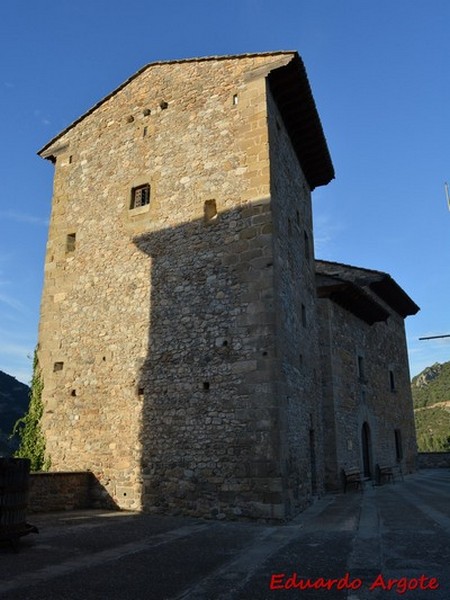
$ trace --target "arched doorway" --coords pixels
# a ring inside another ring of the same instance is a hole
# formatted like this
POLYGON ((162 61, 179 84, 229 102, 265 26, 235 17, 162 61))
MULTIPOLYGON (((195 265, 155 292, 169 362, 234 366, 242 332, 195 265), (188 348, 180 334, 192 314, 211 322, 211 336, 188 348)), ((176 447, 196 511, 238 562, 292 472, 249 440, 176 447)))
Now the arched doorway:
POLYGON ((364 422, 362 428, 361 435, 362 447, 363 461, 363 465, 364 477, 372 478, 371 459, 372 455, 371 446, 371 439, 370 428, 367 422, 364 422))

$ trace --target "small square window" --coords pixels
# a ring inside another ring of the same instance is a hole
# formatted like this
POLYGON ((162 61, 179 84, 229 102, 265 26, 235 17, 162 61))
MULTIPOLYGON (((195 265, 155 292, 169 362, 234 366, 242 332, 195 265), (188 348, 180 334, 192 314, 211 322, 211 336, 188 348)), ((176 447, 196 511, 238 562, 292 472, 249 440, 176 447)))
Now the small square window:
POLYGON ((141 207, 150 204, 150 185, 148 184, 143 185, 132 188, 131 200, 130 209, 141 207))
POLYGON ((217 211, 216 200, 214 199, 209 199, 211 200, 206 200, 204 204, 204 219, 205 221, 209 221, 215 219, 217 216, 217 211))
POLYGON ((55 362, 53 367, 53 371, 55 372, 62 371, 64 366, 64 363, 62 362, 55 362))

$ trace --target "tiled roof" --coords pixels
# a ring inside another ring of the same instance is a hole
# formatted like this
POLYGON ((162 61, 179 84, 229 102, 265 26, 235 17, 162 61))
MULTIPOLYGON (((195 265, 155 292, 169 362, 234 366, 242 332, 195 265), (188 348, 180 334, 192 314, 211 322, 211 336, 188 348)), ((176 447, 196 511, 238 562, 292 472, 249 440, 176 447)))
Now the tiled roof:
MULTIPOLYGON (((366 300, 362 300, 363 296, 369 297, 369 291, 376 295, 403 318, 407 316, 416 314, 420 309, 406 293, 389 274, 379 271, 357 267, 345 264, 327 261, 316 260, 316 279, 319 297, 327 297, 353 312, 363 310, 362 306, 369 308, 366 300)), ((386 312, 384 308, 377 304, 381 311, 373 307, 369 311, 369 319, 378 320, 386 320, 388 313, 383 319, 383 311, 386 312)), ((370 301, 375 302, 372 296, 370 301)))
POLYGON ((334 170, 322 127, 303 62, 298 53, 294 53, 293 58, 287 65, 272 70, 268 77, 270 88, 281 113, 295 151, 311 190, 319 186, 328 184, 334 177, 334 170))

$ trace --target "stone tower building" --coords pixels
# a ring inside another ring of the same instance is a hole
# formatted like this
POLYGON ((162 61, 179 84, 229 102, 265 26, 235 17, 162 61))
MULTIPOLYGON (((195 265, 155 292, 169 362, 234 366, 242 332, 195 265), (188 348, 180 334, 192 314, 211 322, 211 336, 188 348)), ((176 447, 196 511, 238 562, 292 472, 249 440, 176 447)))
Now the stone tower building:
POLYGON ((47 144, 39 154, 55 163, 53 204, 47 251, 39 340, 39 357, 44 379, 44 429, 54 470, 91 470, 109 496, 119 507, 210 516, 284 518, 294 515, 324 489, 326 469, 338 468, 342 461, 326 461, 324 426, 324 407, 340 409, 336 398, 323 399, 321 356, 325 356, 319 327, 310 194, 315 187, 327 184, 335 175, 301 58, 293 51, 153 63, 146 66, 47 144))

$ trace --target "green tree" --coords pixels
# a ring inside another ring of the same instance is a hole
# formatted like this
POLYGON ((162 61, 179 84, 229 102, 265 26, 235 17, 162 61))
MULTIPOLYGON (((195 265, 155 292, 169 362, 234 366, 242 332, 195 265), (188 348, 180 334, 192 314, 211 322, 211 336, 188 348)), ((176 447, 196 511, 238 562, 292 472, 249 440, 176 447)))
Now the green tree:
POLYGON ((20 445, 14 456, 18 458, 28 458, 31 462, 31 471, 47 471, 50 467, 50 459, 45 456, 45 439, 41 427, 41 420, 43 412, 42 392, 44 385, 38 359, 37 350, 35 350, 33 361, 33 373, 30 392, 30 401, 28 411, 25 415, 16 422, 13 431, 13 435, 17 432, 20 438, 20 445))

